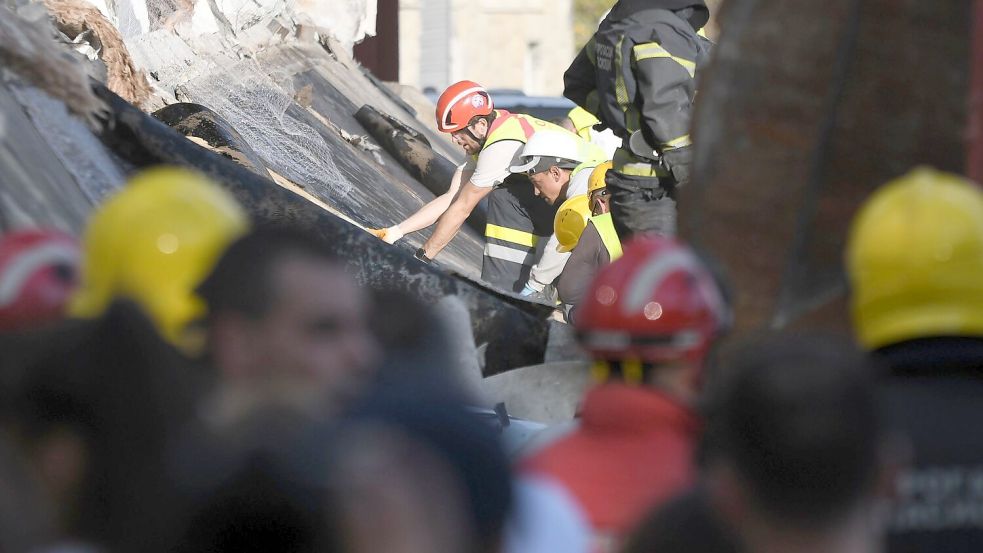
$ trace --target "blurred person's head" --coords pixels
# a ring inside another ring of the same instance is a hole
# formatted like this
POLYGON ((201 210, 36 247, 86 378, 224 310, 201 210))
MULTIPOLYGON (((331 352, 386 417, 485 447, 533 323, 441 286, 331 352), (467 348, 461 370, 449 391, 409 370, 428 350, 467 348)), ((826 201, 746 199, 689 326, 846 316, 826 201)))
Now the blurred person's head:
POLYGON ((373 374, 376 351, 368 326, 369 308, 367 293, 358 286, 341 261, 320 241, 297 230, 264 228, 244 236, 229 247, 198 290, 208 305, 208 352, 211 363, 217 368, 223 381, 262 391, 280 382, 290 389, 301 390, 329 403, 328 408, 336 408, 361 391, 373 374))
POLYGON ((983 227, 983 194, 977 185, 959 176, 940 172, 927 168, 918 168, 878 189, 865 204, 853 222, 847 249, 846 264, 852 290, 852 312, 855 332, 860 343, 867 349, 875 349, 913 339, 937 337, 983 337, 983 227))
POLYGON ((701 384, 704 361, 713 343, 729 324, 729 307, 715 277, 694 252, 674 239, 656 236, 639 237, 625 246, 623 256, 599 271, 577 310, 575 324, 580 344, 594 359, 594 374, 596 379, 655 386, 683 401, 692 401, 701 384))
POLYGON ((874 369, 863 355, 851 346, 829 338, 777 335, 745 347, 717 376, 708 395, 706 421, 707 475, 713 503, 727 522, 739 533, 751 551, 794 550, 798 547, 821 546, 830 551, 868 551, 877 549, 883 529, 891 466, 885 436, 879 424, 873 387, 874 369))
POLYGON ((476 82, 465 80, 450 85, 440 96, 437 101, 435 114, 438 130, 450 134, 453 142, 461 147, 469 155, 477 155, 485 144, 496 116, 491 98, 487 90, 476 82))
POLYGON ((550 204, 554 204, 566 197, 566 193, 575 168, 590 157, 590 152, 585 141, 578 138, 575 134, 562 130, 539 130, 531 136, 523 147, 520 156, 522 164, 510 167, 512 173, 524 174, 528 176, 534 188, 534 193, 550 204))
POLYGON ((233 239, 247 230, 248 222, 245 213, 229 193, 199 173, 177 167, 158 167, 143 171, 132 177, 125 187, 96 210, 90 219, 83 238, 84 250, 81 287, 72 299, 69 309, 70 315, 83 318, 99 318, 116 299, 131 300, 147 313, 163 337, 187 353, 192 354, 199 352, 203 341, 202 329, 195 324, 205 315, 205 304, 193 290, 211 270, 217 257, 233 239))
POLYGON ((501 550, 504 529, 512 504, 511 472, 508 461, 494 428, 466 408, 415 390, 412 384, 407 383, 376 394, 358 406, 346 420, 342 437, 333 441, 338 448, 339 511, 346 513, 349 544, 354 544, 353 553, 370 553, 383 550, 409 553, 429 551, 458 551, 472 553, 496 553, 501 550), (393 523, 391 528, 407 537, 380 535, 378 525, 365 513, 384 512, 393 523))
POLYGON ((661 505, 647 515, 626 540, 620 553, 645 553, 668 552, 704 553, 739 553, 742 549, 740 541, 732 530, 712 507, 710 500, 702 486, 698 486, 661 505))
POLYGON ((12 232, 0 237, 0 332, 29 329, 55 322, 63 318, 69 299, 79 282, 80 246, 74 237, 56 229, 26 229, 12 232))
POLYGON ((609 192, 607 188, 605 179, 608 172, 613 166, 613 162, 607 161, 595 167, 590 177, 588 188, 589 203, 592 215, 596 216, 610 212, 609 201, 609 192))
POLYGON ((326 553, 350 551, 341 547, 334 513, 326 485, 334 470, 328 459, 332 444, 324 439, 318 421, 292 406, 278 405, 254 411, 219 428, 205 429, 202 434, 189 433, 175 456, 176 485, 182 491, 185 514, 176 536, 176 553, 240 553, 276 551, 286 553, 326 553))

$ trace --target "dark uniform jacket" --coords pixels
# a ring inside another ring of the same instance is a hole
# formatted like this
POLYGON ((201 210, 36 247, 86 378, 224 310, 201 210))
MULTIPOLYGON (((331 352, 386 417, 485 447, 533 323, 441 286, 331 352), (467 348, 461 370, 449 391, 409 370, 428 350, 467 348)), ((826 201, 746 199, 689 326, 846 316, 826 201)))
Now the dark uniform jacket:
POLYGON ((899 501, 889 524, 888 549, 890 553, 936 552, 941 553, 983 551, 983 339, 965 338, 933 338, 905 342, 880 349, 875 354, 888 363, 892 372, 880 385, 887 421, 892 427, 906 433, 913 447, 912 466, 903 473, 898 484, 899 501))
POLYGON ((673 163, 688 163, 690 114, 696 90, 694 78, 698 66, 702 65, 708 52, 708 42, 696 33, 709 19, 709 12, 703 0, 621 0, 601 23, 597 32, 581 51, 564 74, 565 96, 598 117, 604 126, 611 128, 626 144, 631 133, 640 130, 650 148, 661 152, 665 163, 671 170, 673 163))

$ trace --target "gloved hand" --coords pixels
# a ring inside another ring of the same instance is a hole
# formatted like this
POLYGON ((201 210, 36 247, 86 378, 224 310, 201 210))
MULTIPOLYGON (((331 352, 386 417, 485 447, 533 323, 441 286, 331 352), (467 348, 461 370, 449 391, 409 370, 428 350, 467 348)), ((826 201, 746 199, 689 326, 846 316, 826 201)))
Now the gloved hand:
POLYGON ((368 229, 370 233, 390 244, 392 244, 402 238, 404 234, 398 224, 385 229, 368 229))
POLYGON ((526 284, 523 289, 520 293, 520 296, 524 297, 528 297, 538 292, 538 291, 526 284))
POLYGON ((692 146, 687 146, 663 151, 661 160, 665 166, 672 174, 677 183, 677 188, 682 187, 688 184, 690 180, 690 174, 692 162, 692 146))

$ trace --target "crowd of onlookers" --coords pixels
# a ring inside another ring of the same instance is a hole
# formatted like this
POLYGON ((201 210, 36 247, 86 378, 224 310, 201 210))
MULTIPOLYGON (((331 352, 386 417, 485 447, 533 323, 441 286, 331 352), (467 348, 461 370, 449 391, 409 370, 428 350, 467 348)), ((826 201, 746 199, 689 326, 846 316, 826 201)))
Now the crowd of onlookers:
POLYGON ((977 278, 983 268, 983 191, 959 177, 921 168, 879 189, 858 214, 845 255, 858 348, 845 338, 797 333, 764 335, 721 350, 732 316, 725 286, 698 255, 675 239, 643 235, 626 244, 622 257, 598 270, 573 322, 595 381, 570 424, 545 430, 508 458, 497 426, 479 414, 479 400, 461 387, 439 319, 412 298, 375 294, 356 285, 343 263, 317 240, 288 227, 255 228, 228 193, 190 170, 156 167, 143 172, 93 214, 80 244, 60 231, 25 230, 9 233, 0 244, 0 419, 0 551, 345 551, 550 552, 626 551, 970 551, 983 539, 975 504, 983 449, 973 430, 982 390, 983 315, 977 278))

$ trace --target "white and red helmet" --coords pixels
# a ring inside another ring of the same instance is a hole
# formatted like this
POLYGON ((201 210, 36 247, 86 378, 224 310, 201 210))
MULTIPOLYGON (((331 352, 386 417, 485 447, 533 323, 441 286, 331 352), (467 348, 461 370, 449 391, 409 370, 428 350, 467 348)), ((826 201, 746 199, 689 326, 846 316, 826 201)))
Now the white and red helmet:
POLYGON ((36 229, 12 232, 0 238, 0 331, 20 330, 34 327, 59 320, 64 316, 66 306, 79 281, 80 246, 75 238, 61 231, 36 229))
POLYGON ((489 115, 493 110, 493 104, 490 96, 484 87, 472 81, 464 80, 451 85, 439 96, 436 107, 436 121, 438 129, 443 132, 450 133, 466 128, 471 119, 476 116, 489 115))
POLYGON ((674 239, 656 236, 638 237, 625 246, 623 256, 599 271, 578 308, 575 324, 581 344, 595 359, 612 361, 631 360, 655 364, 684 359, 700 363, 716 337, 728 326, 730 318, 729 307, 715 277, 691 250, 674 239))

